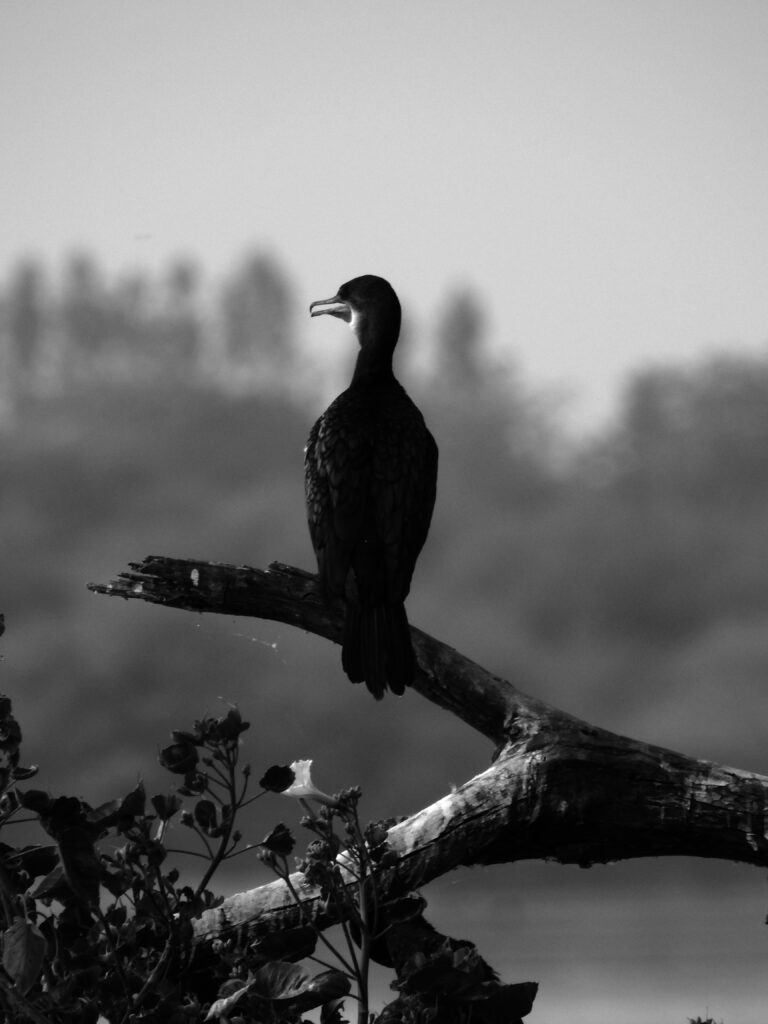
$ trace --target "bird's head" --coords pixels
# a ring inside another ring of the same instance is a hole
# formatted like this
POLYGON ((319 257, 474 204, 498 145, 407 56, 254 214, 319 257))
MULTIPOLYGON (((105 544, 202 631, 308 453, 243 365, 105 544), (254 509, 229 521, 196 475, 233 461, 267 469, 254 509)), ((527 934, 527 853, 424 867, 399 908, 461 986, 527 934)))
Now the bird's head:
POLYGON ((386 279, 373 275, 363 275, 347 282, 340 287, 336 295, 328 299, 314 301, 309 308, 311 317, 327 314, 338 317, 348 323, 362 346, 386 340, 394 347, 400 330, 401 308, 396 294, 386 279))

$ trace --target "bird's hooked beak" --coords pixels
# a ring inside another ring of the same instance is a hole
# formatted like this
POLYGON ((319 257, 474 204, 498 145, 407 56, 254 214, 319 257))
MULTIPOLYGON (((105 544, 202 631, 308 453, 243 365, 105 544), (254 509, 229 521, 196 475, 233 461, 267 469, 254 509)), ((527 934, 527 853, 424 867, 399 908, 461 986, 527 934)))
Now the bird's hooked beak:
POLYGON ((327 314, 337 317, 348 323, 352 321, 352 310, 348 303, 341 299, 337 295, 331 298, 323 300, 317 300, 311 303, 309 309, 311 317, 327 314), (317 309, 314 307, 328 307, 317 309))

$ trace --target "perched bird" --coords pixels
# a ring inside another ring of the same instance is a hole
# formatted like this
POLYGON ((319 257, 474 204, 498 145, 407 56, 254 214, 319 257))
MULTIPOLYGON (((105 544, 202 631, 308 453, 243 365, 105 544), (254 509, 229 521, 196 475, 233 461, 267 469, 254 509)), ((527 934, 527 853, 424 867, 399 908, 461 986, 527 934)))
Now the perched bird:
POLYGON ((346 282, 332 298, 311 303, 310 316, 329 314, 347 322, 357 337, 360 347, 350 387, 337 397, 312 428, 305 451, 305 489, 309 528, 322 586, 329 600, 342 598, 346 603, 341 665, 352 682, 364 682, 377 700, 389 689, 400 696, 414 678, 415 659, 404 605, 417 558, 427 536, 435 500, 438 451, 422 415, 393 374, 392 359, 400 331, 401 306, 388 281, 369 274, 346 282))

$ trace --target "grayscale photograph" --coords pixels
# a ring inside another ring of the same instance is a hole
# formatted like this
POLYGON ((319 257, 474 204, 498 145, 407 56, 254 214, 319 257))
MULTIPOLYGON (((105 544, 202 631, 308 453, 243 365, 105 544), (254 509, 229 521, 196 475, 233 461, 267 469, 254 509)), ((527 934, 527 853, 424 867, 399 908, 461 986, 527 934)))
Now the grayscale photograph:
POLYGON ((0 1023, 52 1024, 767 1024, 768 1000, 768 2, 753 0, 0 0, 0 1023))

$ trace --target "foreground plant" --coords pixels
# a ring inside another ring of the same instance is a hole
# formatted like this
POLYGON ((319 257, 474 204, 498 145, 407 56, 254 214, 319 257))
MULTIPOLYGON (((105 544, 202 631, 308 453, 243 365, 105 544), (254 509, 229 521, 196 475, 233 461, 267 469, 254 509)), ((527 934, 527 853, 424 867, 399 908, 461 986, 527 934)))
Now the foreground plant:
MULTIPOLYGON (((386 829, 379 825, 370 825, 364 832, 360 825, 357 809, 361 794, 358 788, 348 789, 332 797, 317 789, 311 778, 311 761, 304 760, 285 767, 272 767, 261 780, 261 787, 298 799, 308 813, 300 823, 314 834, 305 856, 296 863, 308 885, 319 888, 324 901, 340 924, 344 942, 343 951, 334 947, 308 917, 305 922, 317 939, 333 955, 357 990, 359 1024, 366 1024, 369 1018, 368 979, 372 944, 383 939, 387 929, 381 925, 379 892, 377 885, 378 873, 394 862, 386 843, 386 829), (312 803, 319 804, 318 811, 313 810, 312 803)), ((287 885, 300 908, 303 903, 291 880, 288 858, 295 845, 292 834, 283 826, 279 826, 263 842, 262 858, 287 885)))
POLYGON ((388 902, 381 882, 397 863, 387 843, 387 823, 361 826, 358 814, 360 791, 355 787, 329 797, 313 784, 309 760, 270 769, 252 793, 250 765, 240 763, 242 735, 249 727, 234 706, 219 718, 204 717, 190 731, 176 731, 158 759, 180 784, 173 790, 148 799, 141 783, 121 798, 94 808, 81 799, 18 787, 38 771, 19 766, 21 732, 8 699, 0 696, 0 858, 0 929, 2 933, 0 1012, 5 1020, 38 1024, 190 1024, 207 1020, 244 1024, 302 1024, 303 1014, 319 1008, 322 1024, 346 1024, 342 1004, 354 985, 358 1024, 513 1024, 530 1011, 536 985, 503 986, 472 945, 439 935, 423 918, 424 900, 416 895, 388 902), (304 915, 302 927, 253 940, 241 935, 201 946, 192 943, 192 920, 221 901, 208 886, 223 862, 255 851, 283 880, 304 915), (325 913, 339 923, 343 940, 337 949, 306 911, 288 864, 296 842, 286 825, 277 825, 260 843, 244 843, 238 823, 244 809, 267 792, 279 792, 298 800, 307 813, 301 823, 313 836, 299 864, 303 886, 321 892, 325 913), (369 1009, 369 972, 372 959, 395 970, 398 997, 376 1017, 369 1009), (15 848, 9 841, 13 824, 36 821, 45 841, 15 848), (198 883, 185 882, 170 859, 190 856, 203 865, 198 883), (171 822, 188 831, 196 849, 170 846, 171 822))
POLYGON ((37 821, 49 841, 18 848, 0 842, 0 919, 2 923, 2 970, 0 974, 0 1011, 6 1020, 39 1024, 150 1022, 178 1024, 226 1015, 248 995, 249 1015, 239 1020, 295 1023, 305 1011, 339 999, 350 987, 339 971, 314 979, 293 963, 271 962, 250 948, 231 943, 216 949, 191 947, 191 919, 220 901, 207 886, 222 862, 247 850, 235 823, 239 812, 260 794, 248 795, 249 767, 239 767, 240 736, 248 727, 235 707, 219 718, 204 718, 190 731, 172 733, 173 743, 159 754, 162 765, 183 779, 177 791, 147 799, 141 784, 124 797, 95 808, 80 799, 17 787, 37 770, 19 768, 20 731, 7 698, 0 698, 0 825, 5 840, 13 823, 37 821), (197 885, 181 884, 179 868, 166 866, 169 854, 201 856, 206 867, 197 885), (202 849, 198 852, 168 848, 168 824, 175 818, 197 836, 202 849), (185 797, 193 803, 183 810, 185 797))
POLYGON ((518 1024, 531 1010, 537 990, 535 982, 504 986, 470 941, 455 940, 437 932, 423 917, 427 902, 418 893, 390 901, 383 897, 385 872, 396 869, 397 859, 388 844, 388 823, 379 822, 361 828, 358 812, 361 790, 352 788, 330 797, 316 787, 311 777, 311 761, 296 761, 292 765, 272 767, 259 782, 262 787, 299 800, 307 812, 300 824, 314 834, 304 857, 296 860, 304 884, 319 891, 324 910, 341 924, 343 949, 333 946, 306 911, 289 871, 288 860, 296 842, 285 825, 278 825, 263 842, 262 858, 284 882, 304 916, 305 926, 341 966, 345 976, 356 986, 358 1024, 375 1020, 381 1024, 518 1024), (368 977, 371 960, 397 971, 392 986, 400 995, 377 1016, 370 1014, 368 977))

